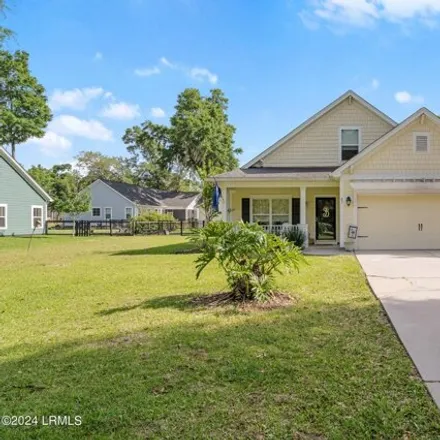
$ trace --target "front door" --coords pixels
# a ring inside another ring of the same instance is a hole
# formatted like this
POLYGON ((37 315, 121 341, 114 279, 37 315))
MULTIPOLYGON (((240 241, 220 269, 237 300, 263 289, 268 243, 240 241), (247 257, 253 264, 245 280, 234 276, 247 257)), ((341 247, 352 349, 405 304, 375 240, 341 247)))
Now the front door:
POLYGON ((316 240, 325 241, 336 241, 336 197, 317 197, 316 200, 316 240))

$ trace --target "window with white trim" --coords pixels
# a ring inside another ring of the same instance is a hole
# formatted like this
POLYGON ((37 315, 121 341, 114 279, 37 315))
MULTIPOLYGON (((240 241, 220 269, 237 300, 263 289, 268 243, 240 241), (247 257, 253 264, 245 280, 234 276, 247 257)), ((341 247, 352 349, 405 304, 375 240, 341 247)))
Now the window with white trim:
POLYGON ((3 229, 7 229, 7 205, 5 204, 0 204, 0 230, 3 229))
POLYGON ((342 161, 347 161, 359 153, 360 141, 360 133, 359 129, 351 128, 341 128, 340 139, 341 137, 341 157, 342 161))
POLYGON ((112 218, 112 208, 110 207, 105 207, 104 210, 104 216, 105 220, 111 220, 112 218))
POLYGON ((93 207, 92 210, 92 217, 100 217, 101 215, 101 208, 99 207, 93 207))
POLYGON ((133 216, 133 207, 126 207, 125 210, 125 216, 126 220, 130 220, 133 216))
POLYGON ((285 223, 290 223, 290 200, 286 198, 281 199, 271 199, 271 217, 272 225, 281 225, 285 223))
POLYGON ((266 226, 282 225, 286 223, 290 223, 290 198, 252 198, 252 205, 251 216, 252 214, 251 222, 266 226))
POLYGON ((425 153, 427 153, 429 149, 429 142, 430 140, 429 133, 414 133, 414 148, 416 152, 425 153))
POLYGON ((32 228, 37 229, 43 228, 43 206, 33 206, 31 207, 32 217, 32 228))

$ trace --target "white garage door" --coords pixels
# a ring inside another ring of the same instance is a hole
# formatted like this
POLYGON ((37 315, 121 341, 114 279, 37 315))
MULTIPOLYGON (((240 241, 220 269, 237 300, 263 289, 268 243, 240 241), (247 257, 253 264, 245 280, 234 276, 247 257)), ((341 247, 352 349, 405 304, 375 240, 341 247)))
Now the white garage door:
POLYGON ((440 249, 440 195, 416 195, 370 196, 358 196, 358 249, 365 250, 420 249, 440 249))

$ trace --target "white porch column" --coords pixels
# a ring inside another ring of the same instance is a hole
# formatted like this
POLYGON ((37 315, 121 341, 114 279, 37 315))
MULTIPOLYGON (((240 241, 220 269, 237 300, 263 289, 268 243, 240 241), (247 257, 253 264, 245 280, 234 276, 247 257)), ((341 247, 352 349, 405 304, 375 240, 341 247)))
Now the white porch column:
POLYGON ((220 204, 219 208, 222 215, 222 220, 226 222, 229 221, 229 211, 228 213, 229 205, 229 190, 226 186, 221 188, 222 194, 222 196, 220 200, 220 204))
POLYGON ((340 218, 340 229, 339 233, 340 243, 340 248, 344 248, 345 246, 345 220, 344 216, 345 206, 344 181, 341 178, 340 183, 340 196, 339 200, 340 218))
POLYGON ((305 230, 306 232, 306 238, 305 245, 306 249, 309 245, 309 233, 307 224, 306 203, 307 189, 305 186, 301 186, 300 189, 300 223, 305 230))
POLYGON ((234 195, 236 191, 232 189, 229 190, 228 203, 228 221, 231 222, 233 221, 233 203, 234 195))
POLYGON ((300 188, 300 224, 304 225, 307 224, 306 215, 306 187, 302 186, 300 188))

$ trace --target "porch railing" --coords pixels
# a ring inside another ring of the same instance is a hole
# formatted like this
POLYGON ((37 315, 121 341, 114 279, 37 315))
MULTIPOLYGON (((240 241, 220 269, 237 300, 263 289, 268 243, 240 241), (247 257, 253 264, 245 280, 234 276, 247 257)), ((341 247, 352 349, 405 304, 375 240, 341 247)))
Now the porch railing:
POLYGON ((304 234, 306 238, 305 244, 305 248, 309 246, 308 231, 308 225, 306 224, 289 225, 285 224, 286 225, 262 225, 263 229, 268 233, 271 233, 277 235, 282 235, 292 229, 297 229, 301 230, 304 234))

